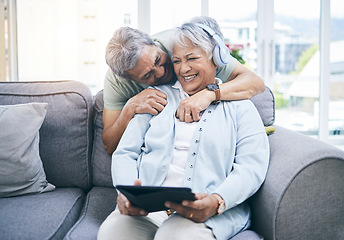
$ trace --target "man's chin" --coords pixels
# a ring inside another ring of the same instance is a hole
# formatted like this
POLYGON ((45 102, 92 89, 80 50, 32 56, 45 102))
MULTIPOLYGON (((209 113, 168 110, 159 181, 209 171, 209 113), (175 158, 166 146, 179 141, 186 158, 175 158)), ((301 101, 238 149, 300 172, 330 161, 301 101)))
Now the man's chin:
POLYGON ((165 76, 164 78, 160 79, 157 81, 156 81, 154 85, 161 85, 169 83, 173 81, 174 80, 176 79, 173 77, 175 75, 173 74, 169 76, 165 76))

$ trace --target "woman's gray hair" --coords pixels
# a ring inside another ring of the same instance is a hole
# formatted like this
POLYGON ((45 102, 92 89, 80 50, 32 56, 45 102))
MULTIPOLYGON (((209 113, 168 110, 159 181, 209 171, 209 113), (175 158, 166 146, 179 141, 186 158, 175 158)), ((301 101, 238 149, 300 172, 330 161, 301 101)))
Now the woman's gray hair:
POLYGON ((218 24, 215 19, 209 17, 201 16, 200 17, 196 17, 185 23, 181 26, 176 28, 173 37, 172 43, 182 47, 186 46, 186 40, 189 39, 195 46, 199 47, 205 51, 209 58, 212 58, 213 50, 216 45, 216 40, 209 36, 207 32, 200 27, 196 25, 196 23, 205 25, 209 27, 223 40, 223 35, 218 24))
POLYGON ((155 45, 153 41, 149 35, 136 29, 128 27, 121 27, 114 32, 113 36, 106 47, 106 62, 109 66, 115 75, 126 78, 131 78, 127 71, 134 68, 138 61, 141 56, 142 50, 145 45, 155 45))

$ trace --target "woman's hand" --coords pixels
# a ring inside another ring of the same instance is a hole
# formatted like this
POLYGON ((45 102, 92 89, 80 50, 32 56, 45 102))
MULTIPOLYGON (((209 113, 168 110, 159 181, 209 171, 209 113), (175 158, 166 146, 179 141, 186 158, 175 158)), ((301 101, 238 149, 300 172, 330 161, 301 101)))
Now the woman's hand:
POLYGON ((200 223, 205 221, 216 214, 218 206, 218 200, 213 196, 208 194, 202 193, 195 193, 196 199, 197 200, 193 201, 184 201, 180 204, 175 203, 171 202, 167 202, 166 201, 165 206, 174 210, 179 214, 194 221, 195 222, 200 223))
MULTIPOLYGON (((121 214, 127 215, 138 216, 145 216, 149 214, 143 209, 133 206, 127 198, 121 193, 120 192, 117 198, 117 202, 118 208, 121 214)), ((134 186, 141 186, 141 182, 138 178, 134 183, 134 186)))

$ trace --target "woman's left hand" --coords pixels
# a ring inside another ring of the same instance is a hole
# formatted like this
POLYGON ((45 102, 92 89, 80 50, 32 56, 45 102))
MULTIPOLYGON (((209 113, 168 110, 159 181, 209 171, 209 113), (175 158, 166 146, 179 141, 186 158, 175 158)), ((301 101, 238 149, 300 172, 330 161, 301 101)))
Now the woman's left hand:
POLYGON ((167 207, 174 210, 179 214, 194 221, 195 222, 200 223, 205 221, 209 218, 216 214, 218 205, 218 203, 217 199, 213 196, 205 193, 197 193, 195 194, 196 200, 194 201, 188 201, 186 200, 179 204, 172 202, 166 202, 165 205, 167 207))

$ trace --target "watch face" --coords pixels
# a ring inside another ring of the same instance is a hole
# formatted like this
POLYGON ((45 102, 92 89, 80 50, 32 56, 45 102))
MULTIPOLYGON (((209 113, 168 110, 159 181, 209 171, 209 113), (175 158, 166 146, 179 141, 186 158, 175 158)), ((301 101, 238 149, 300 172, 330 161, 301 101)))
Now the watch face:
POLYGON ((219 89, 219 86, 216 84, 208 84, 206 87, 207 89, 211 91, 215 91, 215 90, 219 89))

